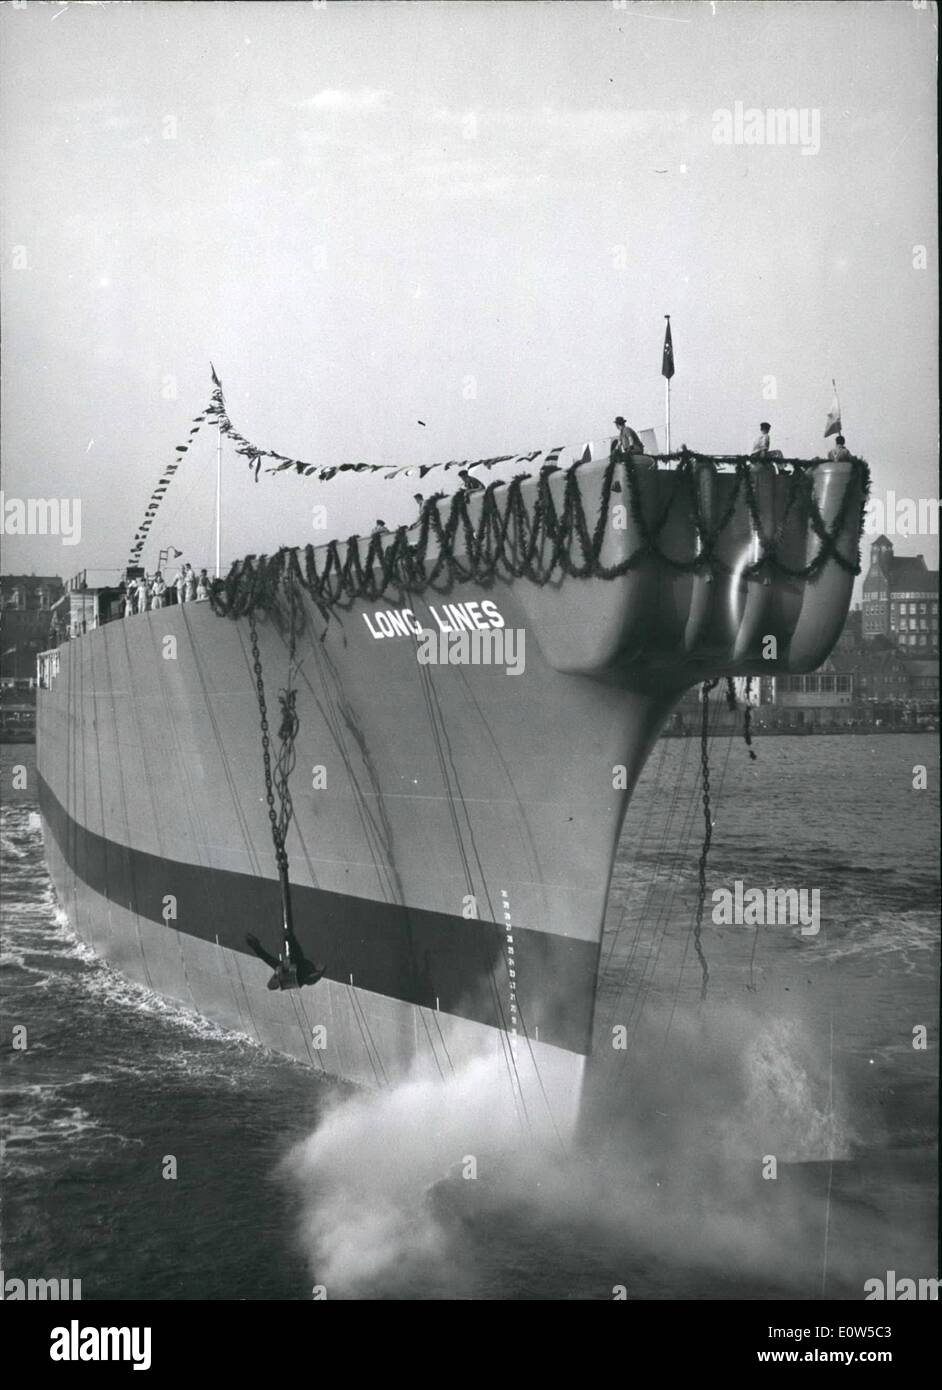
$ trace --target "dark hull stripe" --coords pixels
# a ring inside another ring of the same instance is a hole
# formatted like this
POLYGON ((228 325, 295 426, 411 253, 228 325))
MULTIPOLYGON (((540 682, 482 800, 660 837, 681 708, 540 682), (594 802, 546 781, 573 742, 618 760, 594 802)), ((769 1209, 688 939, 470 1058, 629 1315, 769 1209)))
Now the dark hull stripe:
MULTIPOLYGON (((328 978, 373 992, 416 1005, 434 1008, 492 1027, 510 1027, 510 991, 503 925, 341 894, 293 884, 292 901, 296 934, 308 959, 325 963, 328 978)), ((111 841, 79 825, 66 811, 44 780, 39 776, 40 805, 44 819, 71 871, 98 895, 150 921, 164 923, 164 899, 171 894, 176 901, 176 918, 167 927, 250 954, 245 938, 252 931, 274 955, 280 939, 281 905, 278 882, 241 873, 174 861, 111 841)), ((584 1054, 589 1053, 599 951, 598 943, 515 927, 513 933, 518 1010, 523 1028, 538 1040, 584 1054)))

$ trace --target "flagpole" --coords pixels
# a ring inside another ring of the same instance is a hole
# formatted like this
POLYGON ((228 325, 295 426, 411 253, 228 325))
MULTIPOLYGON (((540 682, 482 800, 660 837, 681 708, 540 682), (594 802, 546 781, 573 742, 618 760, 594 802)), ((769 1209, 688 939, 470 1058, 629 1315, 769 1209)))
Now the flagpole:
POLYGON ((665 407, 666 429, 666 453, 670 455, 671 449, 670 398, 671 378, 673 374, 673 354, 672 341, 669 337, 670 333, 670 315, 665 315, 666 324, 665 335, 664 355, 662 359, 662 371, 665 376, 665 407), (670 358, 668 363, 667 351, 670 344, 670 358), (670 374, 665 369, 666 365, 670 365, 670 374))
POLYGON ((220 579, 221 571, 221 492, 222 470, 222 431, 221 426, 218 430, 216 482, 216 514, 215 537, 215 577, 220 579))

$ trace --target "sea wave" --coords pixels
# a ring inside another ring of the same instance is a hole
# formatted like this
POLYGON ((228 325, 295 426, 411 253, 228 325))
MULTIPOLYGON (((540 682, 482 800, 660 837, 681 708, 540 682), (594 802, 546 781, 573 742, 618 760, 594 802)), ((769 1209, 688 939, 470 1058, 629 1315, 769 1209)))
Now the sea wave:
POLYGON ((937 950, 939 945, 938 917, 922 912, 904 912, 890 917, 883 915, 845 918, 842 923, 834 922, 829 925, 822 941, 811 943, 809 949, 831 963, 856 958, 877 958, 889 955, 901 964, 906 974, 925 967, 925 953, 937 950))

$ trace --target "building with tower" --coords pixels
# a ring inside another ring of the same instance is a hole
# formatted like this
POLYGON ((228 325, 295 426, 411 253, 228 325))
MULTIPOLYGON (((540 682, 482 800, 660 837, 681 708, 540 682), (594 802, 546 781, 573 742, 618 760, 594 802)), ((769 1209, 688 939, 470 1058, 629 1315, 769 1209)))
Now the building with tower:
POLYGON ((862 635, 865 642, 880 637, 889 638, 905 655, 922 656, 938 650, 939 574, 927 567, 923 556, 895 556, 892 542, 882 533, 870 546, 870 564, 863 584, 862 635))

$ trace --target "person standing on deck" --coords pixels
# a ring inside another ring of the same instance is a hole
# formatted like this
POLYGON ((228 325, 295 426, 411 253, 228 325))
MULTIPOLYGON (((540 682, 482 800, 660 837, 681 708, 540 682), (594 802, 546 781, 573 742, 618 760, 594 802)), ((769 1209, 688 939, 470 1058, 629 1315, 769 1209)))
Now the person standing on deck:
POLYGON ((638 435, 631 427, 627 425, 624 417, 619 416, 613 421, 620 430, 614 444, 615 451, 624 455, 633 454, 644 455, 644 446, 638 435))
POLYGON ((845 439, 843 435, 837 435, 835 445, 829 452, 828 456, 829 460, 836 461, 846 460, 852 458, 852 454, 845 446, 845 439))
POLYGON ((167 586, 159 570, 155 572, 154 580, 151 589, 151 605, 152 609, 159 609, 165 606, 167 598, 167 586))
POLYGON ((186 592, 187 588, 188 575, 191 568, 190 563, 185 563, 178 573, 174 581, 174 587, 176 591, 178 604, 182 604, 187 601, 187 596, 186 592))
POLYGON ((761 422, 759 428, 760 432, 755 441, 752 447, 751 456, 768 456, 770 449, 770 434, 771 426, 769 422, 761 422))
POLYGON ((210 581, 206 569, 202 568, 196 584, 196 600, 201 601, 208 600, 210 596, 210 581))

